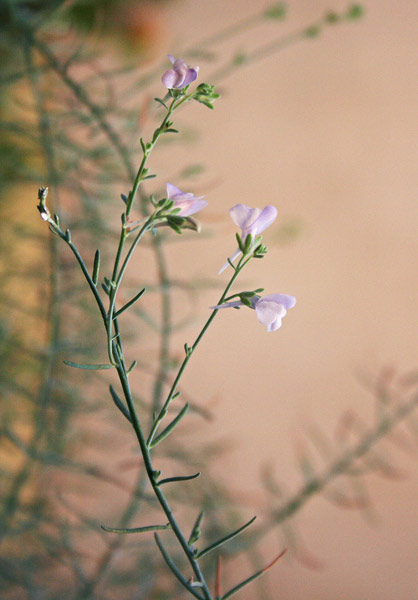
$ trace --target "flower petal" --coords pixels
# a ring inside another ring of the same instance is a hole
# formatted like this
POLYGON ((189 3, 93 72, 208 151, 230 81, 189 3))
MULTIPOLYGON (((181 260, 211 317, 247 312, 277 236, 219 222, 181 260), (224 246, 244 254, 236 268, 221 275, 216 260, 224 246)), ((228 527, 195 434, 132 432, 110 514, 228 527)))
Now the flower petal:
POLYGON ((175 202, 175 208, 181 208, 180 212, 176 215, 186 217, 196 213, 204 208, 208 205, 208 201, 201 199, 204 197, 196 197, 192 194, 190 194, 191 198, 187 198, 181 199, 175 202))
MULTIPOLYGON (((268 327, 268 328, 273 326, 274 323, 278 318, 281 322, 281 318, 285 316, 287 311, 284 306, 268 299, 265 297, 260 299, 257 303, 255 307, 256 312, 259 322, 268 327)), ((281 325, 279 324, 277 328, 281 325)))
POLYGON ((276 319, 271 323, 267 326, 267 331, 270 332, 275 331, 281 327, 282 323, 282 317, 276 317, 276 319))
POLYGON ((252 231, 253 235, 257 235, 261 233, 268 227, 273 223, 276 218, 278 213, 277 209, 273 206, 268 205, 262 210, 257 219, 257 220, 254 224, 254 230, 252 231))
POLYGON ((198 76, 198 74, 197 69, 193 68, 188 68, 182 84, 182 88, 188 85, 194 81, 198 76))
POLYGON ((263 297, 262 300, 264 301, 268 300, 269 301, 273 301, 283 306, 287 310, 288 310, 294 307, 296 303, 296 298, 292 296, 284 294, 271 294, 263 297))
POLYGON ((208 204, 207 200, 203 200, 204 196, 197 197, 192 193, 183 191, 171 183, 167 183, 166 186, 167 198, 175 203, 173 207, 181 210, 176 214, 179 216, 187 217, 205 208, 208 204))
POLYGON ((245 222, 248 218, 249 212, 251 209, 245 205, 241 204, 237 204, 229 210, 230 215, 233 221, 237 226, 241 228, 244 226, 245 222))
POLYGON ((161 79, 163 85, 169 89, 173 89, 176 88, 179 81, 179 77, 177 72, 173 69, 168 69, 163 75, 161 79))
POLYGON ((176 71, 180 71, 187 67, 185 64, 184 59, 178 58, 180 59, 175 59, 173 63, 173 67, 176 71))
POLYGON ((172 184, 167 182, 166 186, 167 198, 170 199, 174 199, 172 198, 176 195, 183 195, 183 192, 179 188, 172 184))
POLYGON ((250 228, 252 224, 256 221, 259 216, 261 212, 259 208, 251 208, 242 204, 238 204, 230 209, 230 215, 234 223, 238 226, 244 231, 250 228))

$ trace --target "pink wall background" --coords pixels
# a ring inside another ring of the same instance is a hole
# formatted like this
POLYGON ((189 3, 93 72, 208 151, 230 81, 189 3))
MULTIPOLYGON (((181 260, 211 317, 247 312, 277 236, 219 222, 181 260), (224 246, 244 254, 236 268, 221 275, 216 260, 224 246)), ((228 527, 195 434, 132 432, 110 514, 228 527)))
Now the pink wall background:
MULTIPOLYGON (((277 226, 267 231, 268 257, 249 266, 243 278, 249 287, 265 286, 266 293, 281 292, 296 295, 298 302, 278 332, 267 334, 251 311, 226 311, 220 314, 190 366, 184 385, 193 395, 214 410, 215 418, 206 435, 230 438, 234 445, 221 464, 234 483, 237 497, 248 516, 265 510, 267 501, 258 482, 261 464, 272 463, 276 477, 295 492, 302 483, 294 451, 309 423, 316 422, 331 436, 341 414, 350 406, 369 424, 373 422, 374 398, 361 376, 375 377, 383 366, 391 365, 403 372, 417 367, 417 144, 416 27, 418 4, 411 0, 368 0, 363 21, 328 28, 319 39, 304 41, 238 72, 221 84, 223 96, 213 113, 196 104, 179 118, 183 127, 199 122, 200 139, 178 152, 178 164, 204 162, 206 171, 193 190, 206 194, 210 204, 201 221, 216 235, 187 246, 174 245, 171 264, 172 273, 184 259, 184 272, 193 276, 215 276, 225 257, 235 249, 234 228, 226 210, 238 201, 253 206, 276 205, 279 211, 277 226), (277 238, 281 221, 296 217, 302 224, 298 240, 283 246, 277 238)), ((323 564, 320 570, 305 569, 289 552, 266 578, 274 596, 283 600, 319 599, 324 600, 411 600, 417 595, 417 514, 418 482, 416 461, 394 451, 404 477, 394 483, 372 475, 366 481, 379 518, 375 527, 364 522, 359 511, 343 511, 319 497, 309 502, 293 522, 302 533, 307 549, 323 564)), ((270 3, 241 0, 201 2, 181 0, 166 6, 163 12, 169 39, 165 50, 171 52, 261 9, 270 3)), ((314 1, 289 2, 289 18, 283 23, 266 24, 218 48, 225 57, 237 50, 251 49, 275 37, 311 24, 328 9, 344 10, 346 2, 314 1)), ((212 290, 201 295, 199 321, 189 328, 190 342, 218 293, 212 290)), ((169 146, 154 162, 163 176, 176 172, 169 146)), ((263 552, 267 561, 283 547, 283 539, 279 531, 263 552)), ((237 559, 231 585, 249 566, 237 559)), ((201 80, 209 79, 213 68, 201 61, 201 80)), ((180 349, 185 340, 184 333, 175 340, 180 349)), ((251 599, 254 593, 250 588, 241 598, 251 599)))

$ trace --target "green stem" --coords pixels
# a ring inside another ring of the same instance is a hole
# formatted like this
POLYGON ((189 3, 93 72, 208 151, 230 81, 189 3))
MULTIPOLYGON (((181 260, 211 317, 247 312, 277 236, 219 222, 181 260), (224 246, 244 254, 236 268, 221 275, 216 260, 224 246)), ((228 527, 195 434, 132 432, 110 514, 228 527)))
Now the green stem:
MULTIPOLYGON (((131 246, 126 256, 118 274, 115 280, 112 281, 113 286, 110 293, 109 309, 107 315, 107 322, 106 327, 108 335, 108 352, 110 363, 116 366, 115 358, 113 354, 113 328, 116 297, 125 272, 130 260, 144 233, 150 229, 155 217, 155 213, 147 219, 147 220, 138 233, 131 246)), ((118 340, 116 344, 121 350, 121 343, 119 339, 119 328, 116 321, 115 328, 115 332, 118 340)), ((123 233, 126 230, 122 229, 123 233)))
POLYGON ((164 131, 165 127, 171 116, 181 105, 190 100, 191 95, 186 95, 179 99, 173 98, 173 99, 161 124, 155 131, 151 142, 143 146, 143 157, 137 172, 132 189, 129 195, 126 212, 126 216, 129 217, 140 185, 143 180, 145 168, 149 157, 161 135, 164 131))
MULTIPOLYGON (((170 390, 166 400, 158 415, 154 421, 148 439, 148 445, 151 444, 159 426, 166 414, 171 401, 177 390, 178 385, 190 359, 207 330, 216 316, 219 309, 214 309, 196 339, 192 346, 187 348, 186 356, 181 365, 170 390)), ((225 300, 230 289, 241 271, 250 259, 244 255, 241 258, 233 274, 217 304, 222 304, 225 300)))
POLYGON ((161 399, 165 377, 168 370, 169 358, 169 342, 171 331, 171 305, 170 282, 163 250, 161 237, 155 237, 155 252, 157 261, 158 275, 161 292, 161 328, 159 358, 159 368, 155 379, 153 391, 153 414, 161 409, 161 399))
MULTIPOLYGON (((116 367, 112 349, 112 345, 113 317, 116 295, 128 263, 143 234, 150 226, 154 219, 155 214, 149 218, 139 232, 126 257, 119 272, 119 266, 128 234, 126 228, 126 221, 122 222, 121 232, 113 269, 112 278, 112 282, 116 282, 115 288, 111 291, 108 315, 108 323, 107 327, 108 335, 108 349, 109 359, 116 367)), ((190 99, 190 95, 186 95, 177 102, 174 97, 161 124, 155 131, 151 142, 147 144, 143 144, 143 157, 136 175, 131 192, 129 193, 125 216, 129 218, 140 185, 144 178, 147 161, 172 114, 184 103, 190 99)), ((118 336, 116 344, 122 353, 120 338, 118 336)), ((159 247, 155 245, 157 255, 159 247)), ((167 305, 163 297, 163 306, 167 305)))
POLYGON ((159 503, 163 510, 190 564, 197 579, 202 585, 202 590, 205 600, 211 600, 212 598, 198 563, 195 558, 192 550, 182 532, 158 483, 156 476, 156 472, 153 467, 150 454, 134 405, 130 389, 129 382, 123 367, 120 364, 117 368, 120 381, 132 420, 133 425, 141 451, 149 480, 159 503))
MULTIPOLYGON (((124 362, 118 353, 114 354, 114 347, 111 348, 112 355, 115 359, 115 365, 131 417, 133 426, 139 443, 149 481, 174 533, 183 549, 197 579, 202 585, 202 590, 205 600, 212 600, 211 595, 197 561, 191 548, 185 538, 157 481, 156 472, 153 467, 150 454, 134 405, 124 362)), ((79 264, 99 307, 106 328, 109 336, 107 315, 97 290, 82 258, 74 244, 54 222, 50 220, 50 225, 56 232, 71 248, 79 264)), ((130 258, 141 238, 153 220, 155 215, 151 215, 138 234, 131 247, 120 270, 115 287, 117 291, 130 258)), ((238 266, 225 293, 229 290, 239 271, 238 266)), ((206 330, 210 323, 207 323, 204 329, 206 330)))

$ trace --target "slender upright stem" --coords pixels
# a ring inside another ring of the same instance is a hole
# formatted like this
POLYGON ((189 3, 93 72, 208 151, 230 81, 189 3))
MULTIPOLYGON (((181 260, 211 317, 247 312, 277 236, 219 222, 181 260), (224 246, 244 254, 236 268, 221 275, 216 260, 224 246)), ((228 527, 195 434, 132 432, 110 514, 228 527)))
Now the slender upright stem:
MULTIPOLYGON (((154 421, 148 439, 148 445, 150 445, 162 420, 166 414, 170 403, 177 390, 178 385, 190 359, 207 330, 216 316, 218 309, 214 309, 191 347, 187 347, 186 351, 186 355, 181 365, 172 385, 166 400, 158 415, 154 421)), ((237 277, 248 261, 248 257, 243 256, 235 269, 234 273, 224 291, 217 304, 223 303, 237 277)))
POLYGON ((166 262, 161 241, 161 237, 156 237, 154 244, 157 263, 159 284, 161 292, 161 328, 160 339, 159 362, 159 368, 155 380, 153 390, 153 399, 152 403, 153 413, 157 412, 161 407, 161 399, 163 390, 163 386, 168 366, 170 353, 169 348, 169 343, 172 325, 171 320, 171 307, 170 280, 168 275, 166 262))
POLYGON ((130 389, 128 378, 122 366, 118 366, 117 370, 121 384, 131 417, 133 425, 141 451, 148 477, 158 501, 164 512, 190 564, 197 579, 202 585, 202 590, 204 594, 205 600, 211 600, 212 597, 199 566, 197 561, 194 556, 193 552, 181 530, 163 493, 158 484, 158 473, 154 470, 150 454, 134 405, 130 389))

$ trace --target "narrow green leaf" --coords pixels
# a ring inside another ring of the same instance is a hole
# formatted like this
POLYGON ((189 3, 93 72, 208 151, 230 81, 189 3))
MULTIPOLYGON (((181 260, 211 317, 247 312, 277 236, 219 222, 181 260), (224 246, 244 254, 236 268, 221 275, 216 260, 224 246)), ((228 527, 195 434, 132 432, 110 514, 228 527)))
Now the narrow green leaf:
POLYGON ((194 544, 199 539, 201 534, 200 525, 204 515, 204 511, 201 511, 196 520, 194 524, 189 538, 188 543, 190 545, 194 544))
POLYGON ((157 97, 155 97, 154 100, 155 101, 162 105, 167 111, 168 109, 168 108, 166 104, 165 104, 163 100, 157 97))
POLYGON ((238 529, 219 540, 215 542, 197 554, 195 558, 200 558, 206 555, 212 551, 240 534, 252 524, 255 521, 256 517, 255 515, 251 520, 238 529))
POLYGON ((75 368, 90 370, 104 370, 113 368, 113 365, 109 364, 81 364, 66 360, 62 361, 68 366, 75 368))
POLYGON ((242 251, 240 252, 244 252, 244 248, 243 243, 241 237, 237 232, 235 235, 239 248, 242 251))
POLYGON ((132 423, 131 415, 130 414, 127 408, 114 389, 112 385, 110 385, 109 388, 110 393, 112 398, 114 402, 117 407, 130 423, 132 423))
POLYGON ((252 234, 248 234, 245 239, 244 242, 244 249, 243 253, 248 253, 251 247, 253 242, 253 238, 252 234))
POLYGON ((187 580, 182 574, 174 563, 166 550, 163 545, 157 533, 155 533, 154 536, 157 545, 167 565, 175 576, 186 589, 196 598, 203 600, 202 596, 191 586, 187 580))
POLYGON ((230 590, 224 595, 219 600, 227 600, 237 593, 241 589, 256 579, 261 576, 268 570, 283 556, 287 549, 285 549, 266 567, 258 571, 254 574, 230 590))
POLYGON ((145 291, 144 287, 139 293, 130 300, 120 309, 114 314, 114 318, 116 318, 131 306, 139 299, 141 298, 145 291))
POLYGON ((227 260, 228 263, 235 272, 236 270, 236 268, 232 262, 228 257, 227 260))
POLYGON ((97 286, 100 266, 100 251, 101 250, 97 249, 95 254, 93 268, 92 278, 93 284, 97 286))
POLYGON ((154 525, 142 527, 134 528, 114 528, 103 525, 100 526, 104 531, 116 533, 125 534, 139 533, 153 531, 170 529, 170 523, 165 525, 154 525))
POLYGON ((153 440, 149 444, 148 448, 153 448, 166 438, 174 429, 185 415, 189 409, 189 405, 187 402, 184 407, 163 431, 153 440))
POLYGON ((137 365, 138 364, 136 360, 134 360, 131 365, 126 372, 128 374, 130 374, 137 365))
POLYGON ((234 595, 244 587, 262 575, 263 575, 264 571, 260 570, 230 590, 223 596, 222 596, 221 600, 226 600, 230 598, 234 595))
POLYGON ((162 479, 164 480, 158 481, 158 485, 160 486, 166 483, 176 482, 181 481, 185 481, 192 480, 197 478, 202 474, 199 472, 190 476, 178 476, 162 479))

